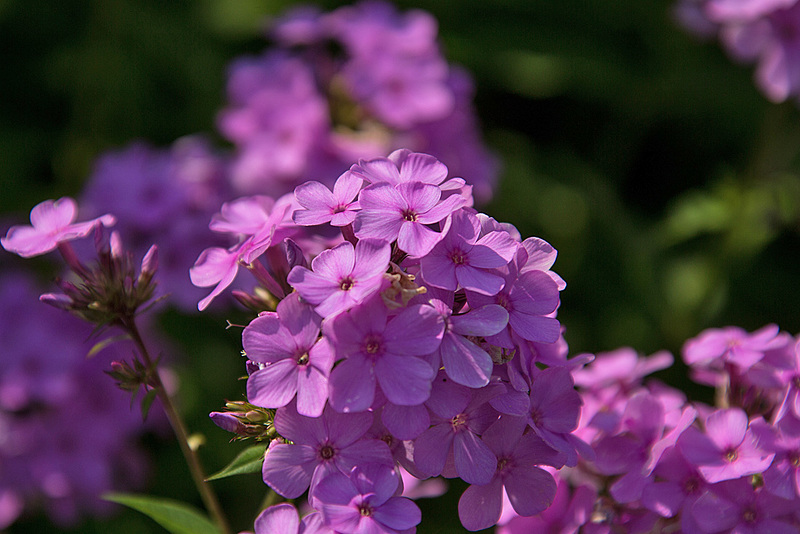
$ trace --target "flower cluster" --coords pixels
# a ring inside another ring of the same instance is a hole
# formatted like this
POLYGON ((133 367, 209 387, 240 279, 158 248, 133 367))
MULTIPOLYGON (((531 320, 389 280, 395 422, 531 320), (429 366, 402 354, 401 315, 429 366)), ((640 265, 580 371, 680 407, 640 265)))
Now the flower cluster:
POLYGON ((38 293, 32 280, 20 274, 6 273, 0 284, 0 458, 0 530, 5 529, 21 515, 43 506, 54 523, 64 525, 76 523, 83 514, 108 514, 112 505, 100 499, 101 495, 110 491, 139 489, 143 484, 147 465, 145 456, 136 443, 143 431, 141 416, 131 409, 128 397, 116 389, 111 381, 103 379, 102 372, 110 352, 125 356, 130 347, 106 348, 102 357, 87 358, 91 326, 37 301, 38 293))
POLYGON ((688 401, 682 392, 658 382, 641 383, 645 375, 672 365, 672 355, 663 352, 644 359, 628 348, 598 355, 592 364, 573 373, 585 405, 577 434, 593 446, 595 462, 581 462, 577 469, 561 472, 558 504, 538 518, 512 518, 498 531, 504 534, 527 532, 534 526, 583 528, 587 532, 658 532, 679 530, 686 533, 749 532, 796 532, 800 526, 800 405, 797 394, 800 383, 800 354, 797 340, 771 324, 752 334, 736 327, 707 330, 684 345, 683 356, 696 382, 717 387, 717 407, 688 401))
POLYGON ((240 194, 267 194, 278 197, 310 179, 321 180, 329 187, 353 160, 383 156, 402 146, 428 153, 448 162, 455 173, 470 173, 478 201, 486 202, 491 196, 495 180, 495 163, 482 144, 471 105, 473 89, 468 74, 448 64, 438 48, 436 20, 429 14, 418 9, 402 13, 386 2, 366 1, 325 13, 309 8, 299 8, 272 23, 268 35, 274 45, 260 56, 240 58, 230 66, 227 85, 228 105, 219 115, 218 126, 222 134, 235 145, 236 152, 231 165, 231 183, 240 194))
MULTIPOLYGON (((579 453, 592 454, 588 446, 574 435, 582 405, 569 370, 557 312, 564 281, 551 270, 557 252, 540 238, 521 239, 516 230, 472 209, 471 187, 432 156, 401 149, 386 158, 362 159, 339 177, 331 189, 314 181, 297 186, 291 199, 246 198, 225 206, 211 226, 240 234, 239 244, 230 250, 210 249, 200 255, 192 279, 218 284, 203 304, 223 290, 230 270, 244 264, 260 283, 259 290, 239 299, 251 305, 262 303, 262 311, 243 330, 243 345, 248 361, 247 399, 253 405, 275 410, 274 428, 279 437, 270 442, 263 464, 263 480, 281 496, 293 500, 308 492, 308 502, 320 515, 299 528, 296 511, 278 507, 258 521, 287 521, 304 531, 405 533, 421 521, 418 507, 399 496, 401 468, 418 477, 458 477, 470 484, 459 504, 460 521, 470 530, 489 528, 500 518, 504 488, 516 512, 527 517, 545 510, 556 496, 556 483, 550 470, 578 463, 579 453), (318 250, 309 263, 306 250, 318 250)), ((211 414, 221 427, 247 435, 241 416, 211 414)))
POLYGON ((732 56, 741 62, 757 62, 756 80, 760 89, 772 102, 780 102, 800 96, 800 60, 797 53, 800 48, 800 3, 796 0, 680 0, 677 9, 677 14, 682 23, 691 30, 706 36, 717 35, 732 56))
MULTIPOLYGON (((366 2, 327 13, 301 8, 271 23, 270 46, 261 57, 239 57, 229 68, 227 87, 228 104, 219 112, 218 127, 221 134, 233 143, 233 151, 215 150, 203 136, 184 136, 167 149, 156 149, 142 142, 99 156, 81 198, 82 216, 92 218, 111 210, 118 218, 117 230, 134 253, 141 256, 153 242, 162 250, 158 283, 169 290, 170 302, 188 312, 199 298, 198 287, 218 283, 195 269, 193 286, 185 274, 200 251, 210 243, 225 246, 221 237, 215 242, 205 223, 224 201, 229 203, 212 230, 244 235, 248 230, 233 225, 244 222, 227 219, 247 212, 245 205, 236 205, 238 195, 266 194, 277 197, 314 178, 329 186, 354 160, 384 156, 401 145, 432 153, 448 161, 454 172, 469 171, 477 200, 490 200, 496 179, 496 163, 482 144, 471 103, 473 90, 468 74, 447 64, 438 47, 436 22, 431 15, 421 11, 399 12, 388 3, 366 2)), ((209 253, 209 263, 236 262, 220 249, 209 253)), ((233 281, 237 271, 233 266, 223 273, 233 281)), ((334 191, 334 195, 349 195, 347 189, 334 191)))

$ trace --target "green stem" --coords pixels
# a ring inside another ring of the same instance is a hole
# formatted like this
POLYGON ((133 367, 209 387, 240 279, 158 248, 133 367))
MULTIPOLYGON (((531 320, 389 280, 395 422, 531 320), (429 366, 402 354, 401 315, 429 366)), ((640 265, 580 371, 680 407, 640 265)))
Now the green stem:
POLYGON ((133 318, 122 319, 122 327, 131 335, 141 354, 147 368, 155 370, 151 378, 151 384, 162 404, 163 408, 176 436, 196 487, 206 508, 223 534, 231 534, 232 532, 212 486, 206 482, 206 478, 197 453, 189 444, 189 436, 185 425, 163 383, 144 343, 133 318))

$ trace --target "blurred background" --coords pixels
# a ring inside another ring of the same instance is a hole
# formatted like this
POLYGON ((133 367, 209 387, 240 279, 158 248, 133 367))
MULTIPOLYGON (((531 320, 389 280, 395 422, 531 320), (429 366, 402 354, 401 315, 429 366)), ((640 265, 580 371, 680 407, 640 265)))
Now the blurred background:
MULTIPOLYGON (((523 236, 540 236, 560 251, 554 268, 567 282, 559 313, 572 354, 631 346, 646 354, 664 348, 679 356, 682 343, 705 328, 733 324, 751 331, 773 321, 794 335, 800 330, 800 268, 800 161, 800 118, 795 102, 771 104, 753 84, 753 67, 734 63, 714 39, 701 39, 677 25, 670 1, 608 1, 420 0, 395 2, 401 9, 422 8, 435 16, 445 57, 471 72, 476 88, 475 103, 485 141, 501 163, 499 189, 484 211, 499 220, 515 224, 523 236)), ((209 0, 162 2, 154 0, 63 0, 59 2, 0 0, 0 209, 3 228, 25 222, 30 208, 43 199, 78 195, 98 155, 141 139, 162 147, 187 134, 203 133, 219 147, 227 144, 216 131, 215 120, 224 103, 225 68, 236 57, 263 51, 265 19, 297 4, 289 1, 209 0)), ((173 370, 180 379, 180 403, 190 428, 206 437, 203 455, 208 472, 219 470, 243 447, 211 424, 207 414, 244 393, 240 331, 225 329, 225 320, 247 322, 245 313, 192 315, 168 309, 159 318, 160 331, 174 340, 173 370)), ((153 494, 198 503, 177 447, 163 432, 142 438, 149 463, 146 488, 153 494)), ((149 518, 117 507, 107 519, 85 518, 73 526, 54 527, 46 515, 25 514, 8 532, 163 532, 149 518)), ((257 475, 228 478, 216 484, 237 529, 251 529, 254 515, 267 490, 257 475)), ((448 498, 419 504, 424 511, 420 534, 461 532, 455 510, 460 488, 454 486, 448 498)), ((687 379, 679 363, 659 377, 679 387, 687 379)), ((0 270, 22 269, 22 261, 7 254, 0 261, 0 270)), ((707 401, 708 391, 694 390, 688 394, 707 401)), ((53 274, 41 266, 43 284, 53 274)), ((316 2, 325 10, 342 3, 316 2)))

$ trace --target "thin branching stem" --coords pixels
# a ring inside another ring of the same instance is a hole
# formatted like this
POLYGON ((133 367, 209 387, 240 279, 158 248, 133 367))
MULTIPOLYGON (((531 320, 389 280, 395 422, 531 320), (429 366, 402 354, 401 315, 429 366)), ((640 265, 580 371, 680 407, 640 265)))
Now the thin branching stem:
POLYGON ((231 534, 232 532, 215 492, 212 487, 205 479, 205 475, 197 453, 189 444, 189 437, 186 427, 162 381, 137 328, 135 321, 132 317, 122 320, 122 327, 128 332, 138 348, 146 368, 155 370, 152 375, 150 384, 155 390, 176 436, 196 487, 206 508, 223 534, 231 534))

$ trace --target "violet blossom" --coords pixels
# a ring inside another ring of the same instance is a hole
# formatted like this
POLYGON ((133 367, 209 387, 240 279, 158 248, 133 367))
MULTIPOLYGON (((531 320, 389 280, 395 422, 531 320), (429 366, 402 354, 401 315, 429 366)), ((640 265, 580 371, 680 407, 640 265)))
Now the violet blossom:
POLYGON ((299 295, 295 293, 282 300, 278 305, 276 314, 267 312, 253 320, 243 331, 243 345, 249 360, 267 365, 249 376, 247 386, 247 397, 252 404, 269 408, 278 408, 287 404, 297 395, 297 410, 302 415, 317 417, 321 415, 328 397, 328 375, 333 364, 334 356, 326 340, 319 338, 321 318, 306 304, 300 302, 299 295))
POLYGON ((10 228, 4 238, 0 238, 0 242, 6 250, 26 258, 42 255, 53 250, 63 243, 79 238, 85 237, 99 225, 109 227, 115 224, 116 218, 109 214, 81 223, 75 223, 77 216, 77 205, 74 200, 68 197, 64 197, 56 201, 48 200, 36 205, 31 211, 30 216, 31 226, 14 226, 10 228))
POLYGON ((373 402, 377 384, 386 398, 395 404, 411 406, 420 404, 429 398, 434 371, 427 362, 419 357, 435 351, 441 343, 444 327, 442 317, 429 305, 409 306, 393 317, 388 318, 388 311, 380 298, 374 298, 325 324, 325 333, 330 339, 338 356, 345 358, 332 371, 330 377, 330 404, 339 411, 356 412, 368 409, 373 402))
POLYGON ((288 281, 306 301, 315 306, 315 310, 323 317, 332 316, 347 310, 360 303, 379 290, 383 284, 390 257, 390 246, 386 241, 375 239, 362 239, 354 246, 348 242, 344 242, 331 249, 324 251, 312 260, 311 270, 301 266, 294 267, 288 277, 288 281))

